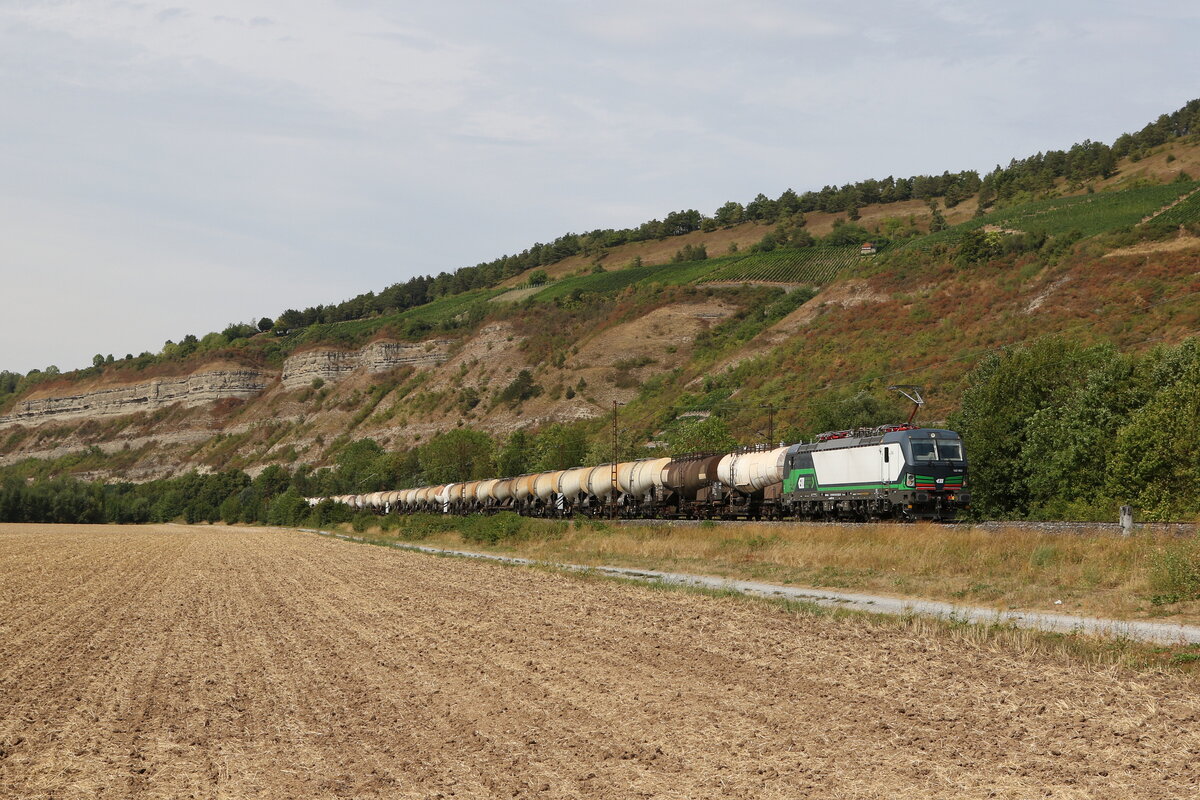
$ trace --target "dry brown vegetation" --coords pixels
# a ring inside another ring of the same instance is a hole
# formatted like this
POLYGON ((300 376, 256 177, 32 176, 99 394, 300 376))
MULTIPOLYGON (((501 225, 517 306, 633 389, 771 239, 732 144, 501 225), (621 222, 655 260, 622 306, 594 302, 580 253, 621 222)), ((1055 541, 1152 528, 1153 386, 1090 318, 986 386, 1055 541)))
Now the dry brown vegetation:
POLYGON ((16 798, 235 797, 552 797, 1159 798, 1192 796, 1200 776, 1200 701, 1187 677, 1079 667, 1035 652, 1015 653, 913 627, 879 627, 861 619, 798 615, 776 607, 346 544, 295 532, 237 529, 4 526, 0 539, 0 795, 16 798))
MULTIPOLYGON (((836 526, 781 523, 741 523, 733 525, 576 525, 559 535, 504 542, 503 552, 549 561, 679 571, 820 588, 842 589, 1015 609, 1065 612, 1124 619, 1170 618, 1173 622, 1200 624, 1200 600, 1155 605, 1154 561, 1178 540, 1168 535, 1145 534, 1127 538, 1107 532, 1056 534, 1018 528, 991 530, 922 524, 908 525, 885 524, 836 526)), ((459 548, 466 543, 455 534, 441 534, 424 542, 459 548)))

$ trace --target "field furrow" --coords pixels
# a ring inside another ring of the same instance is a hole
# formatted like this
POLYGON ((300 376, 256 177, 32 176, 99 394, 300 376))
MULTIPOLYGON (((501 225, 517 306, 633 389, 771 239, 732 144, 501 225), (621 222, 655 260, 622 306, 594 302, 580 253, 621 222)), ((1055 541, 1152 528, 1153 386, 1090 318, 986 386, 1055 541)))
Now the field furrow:
POLYGON ((1194 796, 1200 776, 1200 698, 1186 677, 1106 671, 848 620, 792 615, 770 606, 349 544, 300 533, 259 529, 2 526, 0 535, 0 796, 17 798, 632 797, 852 798, 1075 797, 1171 798, 1194 796))

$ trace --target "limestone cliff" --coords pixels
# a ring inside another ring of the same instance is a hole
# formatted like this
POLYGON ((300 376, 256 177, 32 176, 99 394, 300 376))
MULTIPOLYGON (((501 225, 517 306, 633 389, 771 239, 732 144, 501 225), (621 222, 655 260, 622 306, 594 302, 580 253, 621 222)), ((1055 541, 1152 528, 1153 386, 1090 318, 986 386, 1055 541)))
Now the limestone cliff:
POLYGON ((418 343, 374 342, 358 350, 347 351, 328 349, 315 349, 292 355, 285 361, 281 378, 283 387, 288 390, 302 388, 311 384, 313 380, 319 378, 326 382, 339 380, 354 372, 361 370, 370 373, 380 373, 404 366, 435 366, 445 361, 451 340, 430 340, 418 343))
POLYGON ((202 405, 228 398, 249 398, 260 394, 275 376, 271 372, 251 369, 203 371, 184 376, 157 378, 137 383, 93 388, 75 393, 56 393, 19 401, 10 415, 0 417, 0 426, 15 423, 32 423, 112 416, 144 411, 152 411, 178 403, 188 407, 202 405))
POLYGON ((9 414, 0 417, 0 428, 14 424, 38 425, 42 423, 116 416, 161 409, 176 404, 192 408, 231 398, 247 400, 259 396, 278 380, 286 391, 310 386, 315 377, 334 384, 356 373, 381 373, 403 366, 430 367, 446 361, 450 340, 430 340, 417 343, 373 342, 357 350, 314 349, 293 355, 284 362, 282 370, 203 365, 191 374, 108 384, 95 381, 75 387, 59 387, 35 393, 17 403, 9 414))

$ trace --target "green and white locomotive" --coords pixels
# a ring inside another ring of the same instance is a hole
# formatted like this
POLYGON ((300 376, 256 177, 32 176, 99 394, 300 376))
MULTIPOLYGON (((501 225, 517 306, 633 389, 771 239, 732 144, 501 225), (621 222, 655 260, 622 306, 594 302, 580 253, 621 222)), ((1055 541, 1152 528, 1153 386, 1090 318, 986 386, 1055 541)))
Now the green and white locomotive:
POLYGON ((966 456, 959 434, 949 430, 899 425, 869 430, 833 432, 821 435, 815 442, 790 446, 784 458, 782 490, 780 500, 782 517, 867 519, 880 518, 949 520, 969 504, 966 456))

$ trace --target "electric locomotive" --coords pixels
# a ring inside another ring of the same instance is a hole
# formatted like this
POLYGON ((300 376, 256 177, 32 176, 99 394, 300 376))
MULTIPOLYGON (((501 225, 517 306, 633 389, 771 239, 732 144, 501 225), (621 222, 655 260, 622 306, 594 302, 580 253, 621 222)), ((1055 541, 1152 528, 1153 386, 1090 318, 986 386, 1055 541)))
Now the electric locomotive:
POLYGON ((784 517, 873 519, 880 518, 952 520, 959 509, 969 506, 966 453, 958 433, 943 429, 923 429, 906 424, 863 431, 840 431, 821 435, 813 443, 795 445, 789 448, 784 460, 781 502, 784 517))

